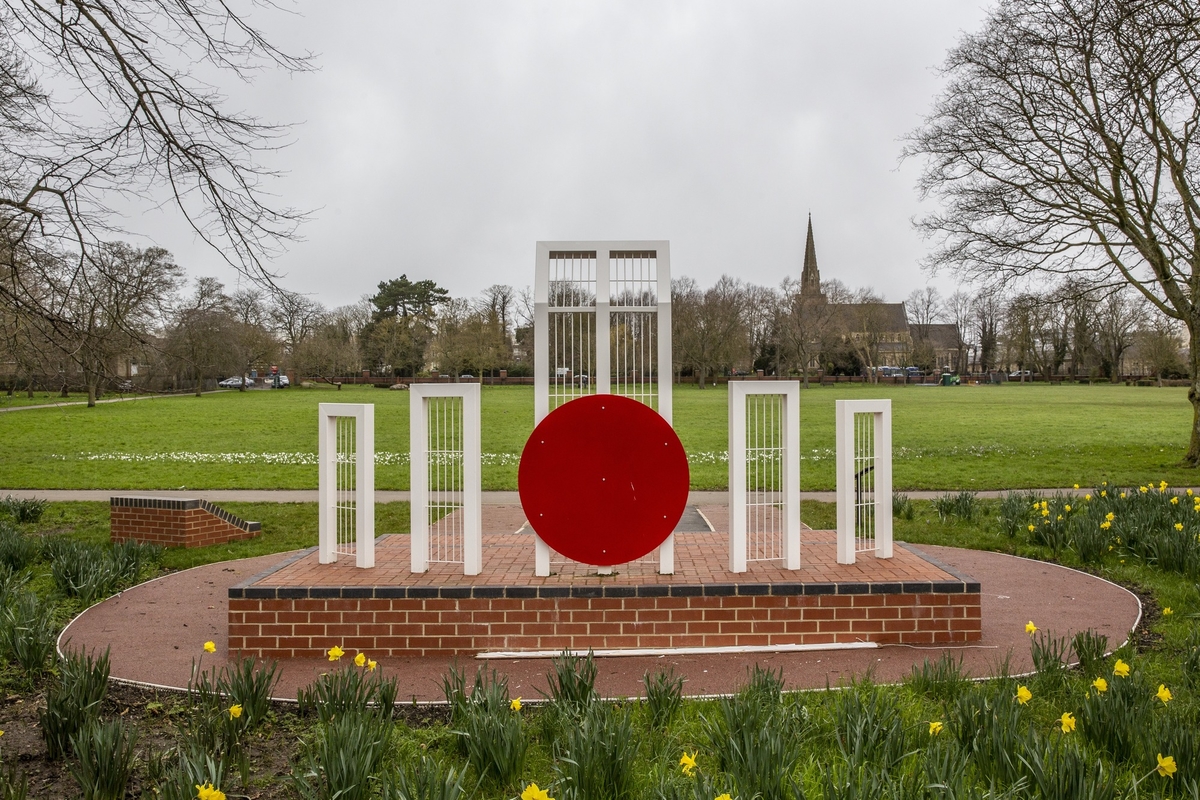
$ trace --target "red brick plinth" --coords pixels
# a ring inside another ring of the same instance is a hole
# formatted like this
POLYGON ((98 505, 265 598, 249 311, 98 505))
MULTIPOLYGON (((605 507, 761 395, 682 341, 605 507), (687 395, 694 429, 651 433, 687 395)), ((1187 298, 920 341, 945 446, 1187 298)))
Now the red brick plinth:
POLYGON ((247 522, 203 500, 130 497, 114 497, 110 499, 111 541, 118 542, 132 539, 142 542, 174 547, 200 547, 259 536, 261 527, 259 522, 247 522))
MULTIPOLYGON (((864 642, 925 645, 979 642, 982 629, 979 583, 929 559, 916 549, 897 545, 895 559, 846 568, 833 562, 832 542, 807 543, 803 551, 811 566, 795 573, 768 566, 742 573, 715 572, 712 550, 720 551, 721 536, 696 534, 676 537, 677 574, 665 577, 631 564, 618 577, 572 576, 567 568, 550 579, 527 578, 522 585, 489 585, 489 560, 497 574, 512 575, 504 554, 508 537, 485 537, 485 574, 470 578, 443 572, 437 586, 428 573, 414 576, 396 567, 407 560, 407 536, 390 536, 376 549, 377 571, 318 564, 310 552, 229 590, 229 651, 279 658, 319 656, 332 646, 390 656, 468 655, 486 651, 754 646, 864 642), (314 575, 338 577, 340 586, 313 579, 314 575), (363 585, 386 577, 398 585, 363 585), (287 577, 306 579, 306 585, 297 585, 287 577), (880 580, 870 580, 872 567, 880 580)), ((532 537, 527 534, 507 545, 521 555, 528 548, 528 573, 532 573, 532 537)))

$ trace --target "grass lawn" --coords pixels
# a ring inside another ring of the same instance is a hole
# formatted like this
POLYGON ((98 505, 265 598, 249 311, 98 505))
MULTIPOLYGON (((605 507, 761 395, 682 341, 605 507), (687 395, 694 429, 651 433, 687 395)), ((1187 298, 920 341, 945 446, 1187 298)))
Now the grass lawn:
MULTIPOLYGON (((1195 471, 1176 467, 1188 440, 1191 412, 1184 388, 1011 384, 973 387, 854 386, 816 387, 802 393, 802 487, 807 490, 834 489, 834 400, 844 398, 890 397, 893 401, 894 476, 896 489, 974 490, 1099 484, 1135 484, 1165 479, 1173 485, 1198 483, 1195 471)), ((346 386, 339 392, 329 387, 190 396, 144 402, 36 409, 0 415, 0 487, 133 489, 316 488, 316 405, 321 402, 373 402, 376 415, 377 489, 407 489, 408 393, 346 386)), ((725 389, 682 386, 675 392, 675 426, 689 455, 694 489, 726 488, 727 396, 725 389)), ((517 459, 532 428, 532 387, 484 387, 483 394, 484 489, 516 489, 517 459)))

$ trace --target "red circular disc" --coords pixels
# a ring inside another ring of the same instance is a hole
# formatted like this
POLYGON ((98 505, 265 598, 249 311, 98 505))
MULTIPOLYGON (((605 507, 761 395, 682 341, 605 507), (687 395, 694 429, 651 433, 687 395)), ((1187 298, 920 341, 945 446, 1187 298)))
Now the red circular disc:
POLYGON ((616 395, 590 395, 568 402, 547 415, 532 433, 523 450, 517 479, 522 506, 533 529, 553 550, 576 561, 606 567, 627 562, 650 553, 670 535, 685 509, 690 481, 686 454, 674 430, 656 411, 641 403, 616 395))

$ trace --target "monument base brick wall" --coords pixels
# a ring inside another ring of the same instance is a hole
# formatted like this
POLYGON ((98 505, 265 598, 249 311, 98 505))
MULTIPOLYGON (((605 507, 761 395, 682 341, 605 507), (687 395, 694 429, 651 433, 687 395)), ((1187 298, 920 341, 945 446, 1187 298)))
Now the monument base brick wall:
POLYGON ((229 608, 229 649, 259 656, 279 658, 320 656, 333 645, 381 656, 418 656, 472 654, 484 651, 745 646, 862 642, 923 645, 960 644, 982 639, 979 585, 957 584, 957 592, 897 591, 823 594, 733 594, 706 596, 703 587, 672 586, 663 596, 540 596, 539 589, 526 587, 387 587, 231 588, 229 608))
POLYGON ((256 537, 261 531, 261 523, 245 521, 203 500, 130 497, 112 497, 110 501, 110 537, 113 542, 132 540, 172 547, 199 547, 256 537))

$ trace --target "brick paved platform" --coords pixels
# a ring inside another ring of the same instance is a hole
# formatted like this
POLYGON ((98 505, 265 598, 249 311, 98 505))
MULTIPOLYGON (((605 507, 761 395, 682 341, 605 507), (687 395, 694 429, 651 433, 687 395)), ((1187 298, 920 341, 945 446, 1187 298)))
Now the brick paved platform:
MULTIPOLYGON (((856 565, 837 565, 834 532, 805 530, 802 537, 802 569, 790 572, 771 562, 751 562, 746 574, 727 571, 728 537, 723 531, 676 534, 676 574, 658 575, 654 558, 618 567, 615 575, 598 575, 593 567, 569 562, 553 563, 550 577, 534 577, 534 537, 524 528, 514 533, 484 533, 481 575, 463 576, 459 565, 435 564, 424 574, 409 573, 408 536, 382 537, 376 547, 376 568, 359 570, 349 561, 322 566, 311 549, 229 589, 229 649, 276 658, 314 657, 335 645, 390 656, 464 655, 490 651, 755 646, 860 642, 925 645, 976 642, 981 637, 980 583, 910 547, 897 546, 892 560, 861 554, 856 565)), ((518 509, 497 506, 484 531, 522 520, 518 509)), ((724 527, 724 507, 701 508, 714 527, 724 527)))

